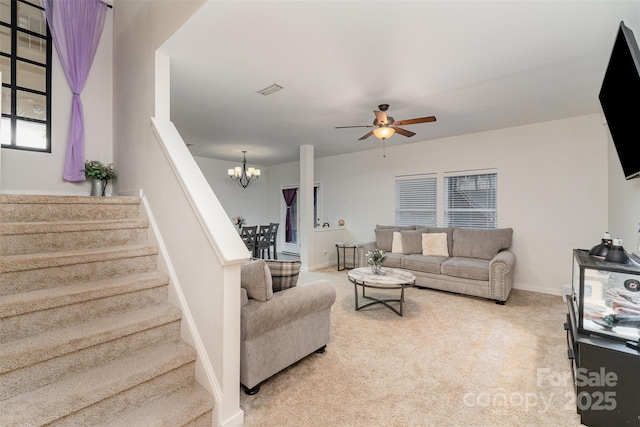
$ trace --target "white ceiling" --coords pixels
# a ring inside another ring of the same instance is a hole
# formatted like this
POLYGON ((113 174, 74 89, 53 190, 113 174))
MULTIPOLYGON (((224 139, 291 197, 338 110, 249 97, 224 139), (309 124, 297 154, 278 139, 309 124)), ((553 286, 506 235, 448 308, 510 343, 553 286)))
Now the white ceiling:
POLYGON ((245 149, 249 163, 266 166, 299 160, 299 145, 312 144, 316 158, 381 147, 380 139, 357 140, 371 129, 334 129, 338 126, 372 124, 378 104, 390 103, 388 114, 398 120, 435 115, 437 122, 404 126, 417 134, 410 138, 395 134, 386 145, 405 144, 592 113, 601 111, 597 96, 620 20, 639 36, 640 2, 636 1, 509 1, 209 1, 160 49, 171 56, 171 117, 193 155, 239 162, 245 149), (266 97, 256 92, 274 82, 286 88, 266 97))

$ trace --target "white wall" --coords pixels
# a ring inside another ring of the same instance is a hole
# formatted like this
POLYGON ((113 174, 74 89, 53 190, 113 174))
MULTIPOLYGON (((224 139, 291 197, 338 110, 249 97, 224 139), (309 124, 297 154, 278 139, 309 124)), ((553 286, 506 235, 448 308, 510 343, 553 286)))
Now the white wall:
MULTIPOLYGON (((43 153, 3 148, 0 167, 1 182, 0 193, 31 194, 90 195, 90 182, 71 183, 63 180, 63 173, 70 116, 72 95, 54 47, 52 70, 52 98, 51 153, 43 153)), ((112 112, 113 86, 112 81, 113 35, 113 16, 112 9, 108 9, 103 32, 86 85, 81 95, 85 120, 85 154, 88 160, 97 160, 107 163, 113 162, 113 121, 112 112)), ((112 185, 110 183, 106 191, 110 194, 112 185)))
POLYGON ((251 164, 251 166, 261 169, 261 177, 246 188, 241 187, 227 176, 227 170, 241 164, 242 158, 237 162, 232 162, 200 157, 195 157, 196 162, 230 218, 240 215, 245 217, 247 225, 260 225, 272 222, 279 222, 279 216, 269 216, 265 207, 267 203, 268 173, 267 168, 257 165, 251 164))
POLYGON ((612 141, 609 135, 608 154, 609 181, 608 190, 609 226, 608 227, 613 238, 618 237, 622 239, 625 250, 629 252, 640 253, 638 238, 639 238, 638 231, 640 228, 640 178, 636 178, 629 181, 625 180, 620 161, 612 141))
MULTIPOLYGON (((387 147, 385 159, 379 149, 339 156, 315 159, 315 180, 323 183, 323 203, 328 217, 346 221, 343 239, 363 242, 373 240, 375 224, 393 224, 395 220, 395 176, 400 175, 491 168, 497 169, 499 178, 498 191, 499 227, 513 227, 514 233, 512 249, 517 257, 515 282, 518 288, 560 294, 562 283, 569 283, 571 278, 571 249, 588 248, 597 243, 608 225, 607 190, 607 134, 598 114, 431 141, 387 147)), ((277 193, 283 184, 289 184, 297 179, 298 163, 294 162, 270 168, 269 195, 277 193)), ((280 212, 280 206, 269 198, 270 215, 280 212)))

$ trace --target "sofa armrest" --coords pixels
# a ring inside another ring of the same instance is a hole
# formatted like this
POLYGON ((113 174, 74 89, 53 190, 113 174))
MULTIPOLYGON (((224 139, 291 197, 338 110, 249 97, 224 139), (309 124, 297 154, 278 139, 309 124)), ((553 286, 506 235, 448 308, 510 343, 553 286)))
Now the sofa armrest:
POLYGON ((274 293, 273 297, 265 302, 249 299, 249 304, 241 308, 241 341, 248 341, 265 333, 287 324, 294 320, 302 318, 310 314, 329 308, 336 301, 336 291, 333 283, 327 280, 319 280, 297 286, 274 293))
POLYGON ((489 298, 498 301, 506 301, 513 286, 514 274, 514 268, 516 260, 514 253, 508 250, 503 250, 496 255, 490 262, 489 267, 489 275, 490 293, 489 298))
POLYGON ((373 250, 377 248, 377 244, 376 241, 371 241, 373 242, 361 243, 356 244, 357 258, 358 262, 357 267, 365 267, 369 264, 366 258, 366 253, 373 250))

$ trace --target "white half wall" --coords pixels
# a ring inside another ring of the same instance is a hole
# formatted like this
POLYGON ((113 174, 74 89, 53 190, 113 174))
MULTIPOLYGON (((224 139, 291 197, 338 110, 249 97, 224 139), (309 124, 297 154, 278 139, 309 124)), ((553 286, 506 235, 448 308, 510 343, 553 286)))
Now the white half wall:
MULTIPOLYGON (((46 153, 2 148, 0 168, 2 186, 0 192, 18 194, 89 195, 91 184, 87 181, 74 183, 62 179, 71 111, 72 95, 54 47, 52 70, 52 94, 51 153, 46 153)), ((85 155, 88 160, 98 160, 104 163, 111 163, 113 159, 113 70, 112 66, 113 52, 113 16, 112 9, 108 9, 103 31, 86 85, 81 95, 85 120, 85 155)), ((112 193, 110 182, 106 193, 112 193)))

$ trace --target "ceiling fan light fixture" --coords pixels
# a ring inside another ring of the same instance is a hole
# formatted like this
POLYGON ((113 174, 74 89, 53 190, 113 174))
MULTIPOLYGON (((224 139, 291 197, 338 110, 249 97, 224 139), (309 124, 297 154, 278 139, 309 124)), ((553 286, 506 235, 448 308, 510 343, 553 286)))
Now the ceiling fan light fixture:
POLYGON ((379 139, 385 140, 392 136, 395 132, 395 130, 396 129, 384 126, 383 127, 379 127, 374 129, 373 132, 375 136, 379 139))

